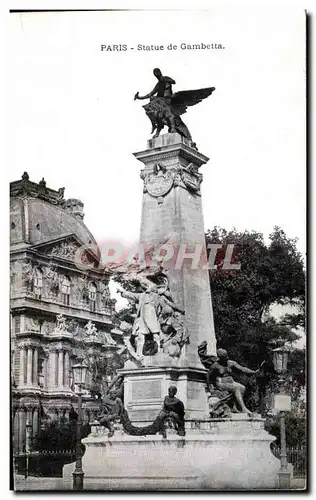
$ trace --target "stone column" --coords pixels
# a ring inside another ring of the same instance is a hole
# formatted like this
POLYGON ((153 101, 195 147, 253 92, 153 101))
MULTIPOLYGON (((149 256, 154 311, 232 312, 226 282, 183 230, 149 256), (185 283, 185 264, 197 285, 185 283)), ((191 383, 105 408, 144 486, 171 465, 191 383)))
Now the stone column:
POLYGON ((44 362, 44 388, 46 389, 49 385, 49 376, 50 378, 49 369, 49 354, 46 355, 44 362))
POLYGON ((63 387, 64 366, 64 362, 63 364, 64 358, 64 352, 61 350, 59 350, 58 353, 58 387, 63 387))
POLYGON ((49 352, 48 365, 48 373, 47 380, 48 384, 47 384, 49 388, 53 388, 56 387, 56 363, 57 351, 53 350, 49 352))
POLYGON ((39 412, 37 408, 35 408, 33 414, 33 420, 32 424, 33 432, 33 436, 34 436, 38 435, 39 431, 39 412))
POLYGON ((26 452, 29 452, 32 440, 33 432, 33 408, 29 406, 27 406, 26 418, 26 422, 27 426, 25 430, 25 436, 26 452), (29 427, 29 424, 31 424, 31 427, 29 427))
POLYGON ((33 354, 33 384, 34 386, 38 386, 38 350, 35 346, 33 354))
POLYGON ((20 415, 19 409, 16 409, 15 412, 13 420, 13 450, 16 454, 19 450, 19 413, 20 415))
POLYGON ((68 390, 69 386, 69 352, 65 352, 65 362, 64 369, 65 367, 64 374, 64 385, 68 390))
POLYGON ((46 346, 43 350, 43 355, 42 360, 41 362, 42 364, 43 365, 39 366, 39 384, 41 383, 42 388, 47 389, 48 385, 49 385, 48 380, 50 375, 49 374, 49 366, 48 362, 49 358, 49 350, 46 346))
POLYGON ((28 386, 32 386, 33 365, 33 351, 32 347, 28 347, 27 352, 27 384, 28 386))
POLYGON ((25 384, 25 359, 26 351, 24 346, 20 346, 20 358, 19 377, 19 384, 20 386, 24 386, 25 384))
POLYGON ((25 443, 25 430, 26 418, 26 414, 23 408, 22 407, 19 411, 19 415, 18 422, 19 420, 18 427, 19 425, 18 433, 19 437, 18 438, 18 447, 19 451, 23 451, 23 450, 25 443))

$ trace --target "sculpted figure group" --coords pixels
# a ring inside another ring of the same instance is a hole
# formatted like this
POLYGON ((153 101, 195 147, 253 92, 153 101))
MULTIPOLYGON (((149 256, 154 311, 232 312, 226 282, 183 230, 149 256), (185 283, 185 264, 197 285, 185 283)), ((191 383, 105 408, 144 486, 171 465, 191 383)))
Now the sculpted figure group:
POLYGON ((115 423, 119 423, 122 425, 124 432, 130 435, 153 435, 159 433, 165 438, 167 437, 166 430, 166 423, 168 422, 169 426, 173 426, 179 436, 185 436, 185 424, 184 419, 185 411, 183 403, 176 397, 177 389, 175 386, 170 386, 168 390, 168 395, 164 398, 163 407, 153 423, 149 425, 141 427, 134 426, 131 422, 124 406, 123 376, 117 375, 113 380, 102 400, 102 408, 98 420, 100 425, 108 429, 108 438, 111 438, 115 432, 115 423))
POLYGON ((127 279, 126 284, 135 291, 125 290, 120 292, 122 296, 128 300, 132 309, 133 324, 125 321, 119 326, 125 335, 124 340, 128 351, 131 357, 138 362, 142 363, 144 356, 153 356, 161 352, 175 358, 179 357, 181 352, 182 346, 188 341, 188 337, 184 323, 184 311, 175 304, 170 292, 168 275, 161 269, 154 273, 142 272, 133 276, 131 280, 127 279))
MULTIPOLYGON (((141 427, 134 426, 131 422, 124 406, 124 379, 123 375, 117 375, 112 381, 102 399, 102 408, 98 420, 100 425, 108 429, 108 437, 111 438, 115 432, 115 424, 120 423, 124 432, 130 435, 151 435, 159 433, 166 439, 166 423, 175 429, 179 436, 185 436, 185 409, 182 401, 176 397, 177 391, 177 386, 169 386, 168 394, 164 399, 162 409, 152 424, 141 427)), ((207 369, 207 389, 210 394, 209 398, 210 418, 230 418, 231 414, 240 412, 252 415, 250 411, 246 406, 243 397, 246 387, 233 379, 233 371, 237 370, 248 375, 257 375, 261 372, 264 362, 257 371, 240 365, 235 361, 229 359, 227 353, 224 349, 219 349, 216 356, 208 356, 206 342, 202 342, 198 349, 201 361, 207 369)))

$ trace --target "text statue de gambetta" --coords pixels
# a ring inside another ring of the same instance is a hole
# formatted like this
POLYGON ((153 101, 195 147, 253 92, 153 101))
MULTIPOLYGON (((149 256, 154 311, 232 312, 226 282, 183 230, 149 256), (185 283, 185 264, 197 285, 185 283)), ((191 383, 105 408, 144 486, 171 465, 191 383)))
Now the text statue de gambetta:
POLYGON ((139 92, 135 93, 134 99, 150 99, 150 102, 143 107, 152 124, 152 133, 155 132, 154 137, 158 137, 162 129, 167 125, 169 133, 177 132, 188 140, 192 141, 191 135, 187 127, 180 117, 180 115, 184 114, 188 106, 192 106, 197 104, 212 94, 216 87, 211 87, 193 90, 180 91, 173 94, 172 87, 176 82, 171 78, 167 76, 163 76, 160 69, 154 68, 153 72, 158 82, 150 93, 143 96, 139 96, 139 92))

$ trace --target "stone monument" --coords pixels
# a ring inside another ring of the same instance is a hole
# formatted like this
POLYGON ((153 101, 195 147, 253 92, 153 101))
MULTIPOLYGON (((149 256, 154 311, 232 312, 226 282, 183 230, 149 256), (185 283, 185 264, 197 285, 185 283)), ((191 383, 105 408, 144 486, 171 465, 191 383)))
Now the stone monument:
MULTIPOLYGON (((152 92, 142 97, 137 93, 135 99, 151 98, 144 108, 152 124, 153 138, 148 141, 146 150, 133 154, 142 164, 143 193, 140 243, 144 248, 153 247, 156 260, 151 256, 150 261, 123 278, 124 295, 130 302, 133 313, 131 322, 122 322, 121 328, 130 357, 118 374, 121 385, 118 391, 111 390, 106 398, 107 408, 101 419, 106 425, 101 430, 99 422, 92 425, 92 434, 84 440, 86 450, 83 460, 86 487, 90 489, 129 490, 168 490, 191 489, 199 490, 276 488, 279 462, 270 452, 270 443, 275 439, 264 430, 264 420, 258 415, 250 415, 243 403, 241 390, 233 402, 242 402, 240 410, 215 413, 215 418, 210 418, 210 408, 206 392, 207 368, 216 362, 215 376, 220 375, 226 360, 217 362, 216 344, 206 251, 200 186, 202 181, 201 166, 207 163, 208 158, 198 151, 189 131, 180 117, 186 109, 212 94, 214 87, 190 91, 172 92, 173 79, 165 76, 156 68, 154 73, 158 81, 152 92), (177 391, 177 404, 184 407, 184 423, 177 432, 171 427, 164 430, 165 417, 173 413, 164 411, 168 391, 172 398, 177 391), (159 135, 164 126, 168 126, 168 133, 159 135)), ((70 481, 73 463, 64 467, 64 481, 70 481)), ((235 362, 229 361, 229 367, 240 366, 235 362)), ((226 401, 223 393, 219 408, 226 401)))
POLYGON ((183 346, 179 357, 144 357, 144 367, 128 367, 122 372, 125 376, 125 405, 133 421, 152 421, 160 407, 164 396, 171 382, 178 381, 179 396, 185 404, 188 419, 208 419, 206 395, 204 390, 205 380, 205 370, 200 361, 198 354, 198 345, 203 341, 207 342, 210 354, 216 355, 216 345, 210 286, 207 266, 202 267, 193 259, 206 254, 200 186, 202 179, 198 169, 209 160, 192 146, 191 142, 177 133, 170 133, 148 141, 148 148, 144 151, 134 154, 144 165, 141 174, 144 184, 140 238, 140 244, 145 248, 152 244, 156 252, 161 248, 174 249, 173 257, 164 263, 167 270, 171 295, 176 305, 184 311, 184 325, 188 340, 183 346))

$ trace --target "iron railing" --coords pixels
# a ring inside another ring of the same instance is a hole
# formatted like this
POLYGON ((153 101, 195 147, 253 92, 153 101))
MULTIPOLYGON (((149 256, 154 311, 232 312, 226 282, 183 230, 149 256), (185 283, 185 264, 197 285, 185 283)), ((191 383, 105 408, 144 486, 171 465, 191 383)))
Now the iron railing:
POLYGON ((26 477, 31 476, 61 477, 63 465, 75 461, 75 450, 72 449, 68 450, 56 450, 29 451, 29 452, 24 451, 13 453, 13 461, 15 473, 24 475, 26 477))
MULTIPOLYGON (((293 465, 293 478, 305 478, 307 469, 307 451, 305 447, 287 447, 287 459, 289 463, 293 465)), ((280 458, 281 451, 280 447, 273 444, 271 446, 272 453, 277 457, 275 458, 280 458)))

